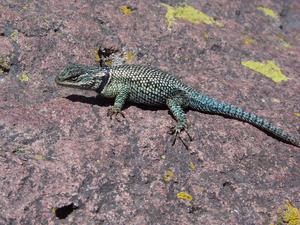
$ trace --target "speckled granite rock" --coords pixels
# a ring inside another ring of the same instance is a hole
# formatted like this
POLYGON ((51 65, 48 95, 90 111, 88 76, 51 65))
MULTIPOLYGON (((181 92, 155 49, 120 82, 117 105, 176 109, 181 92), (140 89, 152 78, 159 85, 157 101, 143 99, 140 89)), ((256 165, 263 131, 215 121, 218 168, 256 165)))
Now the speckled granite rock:
POLYGON ((188 150, 179 142, 173 147, 167 130, 174 122, 166 109, 150 109, 138 106, 129 106, 125 109, 126 119, 120 122, 108 120, 106 110, 113 102, 96 98, 94 93, 71 89, 64 89, 55 85, 54 77, 69 61, 96 66, 101 57, 95 53, 101 48, 127 49, 129 63, 146 64, 172 72, 192 86, 218 99, 237 105, 270 119, 290 133, 299 138, 300 88, 300 5, 299 1, 232 1, 228 0, 202 1, 191 0, 185 3, 221 22, 222 26, 192 23, 171 11, 186 1, 56 1, 17 1, 1 0, 0 5, 0 60, 2 57, 0 84, 0 224, 213 224, 276 224, 278 211, 289 199, 296 207, 300 208, 300 150, 270 137, 253 126, 231 119, 189 111, 190 133, 195 137, 188 150), (241 65, 242 60, 264 61, 271 60, 277 63, 289 80, 278 84, 268 78, 241 65), (265 15, 260 6, 269 8, 278 13, 276 18, 265 15), (169 28, 166 16, 168 8, 175 21, 169 28), (189 195, 178 195, 181 191, 189 195))

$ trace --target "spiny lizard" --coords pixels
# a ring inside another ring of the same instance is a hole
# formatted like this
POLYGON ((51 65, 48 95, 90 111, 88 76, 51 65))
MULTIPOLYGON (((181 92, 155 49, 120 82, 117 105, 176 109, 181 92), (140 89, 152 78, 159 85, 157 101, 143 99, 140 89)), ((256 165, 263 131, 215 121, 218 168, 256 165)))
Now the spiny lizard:
POLYGON ((122 65, 109 68, 92 67, 75 64, 70 64, 58 74, 55 80, 57 84, 65 86, 88 90, 96 91, 100 95, 107 98, 115 98, 114 105, 107 111, 110 117, 120 114, 124 116, 121 111, 126 101, 153 106, 158 106, 167 105, 169 109, 177 121, 176 126, 172 128, 172 132, 176 137, 179 133, 187 128, 187 121, 184 109, 188 107, 197 110, 210 113, 214 113, 223 115, 238 119, 249 123, 269 133, 284 142, 300 147, 300 143, 282 130, 263 118, 261 118, 252 113, 246 112, 240 108, 216 100, 205 95, 186 85, 171 74, 161 70, 141 65, 122 65))

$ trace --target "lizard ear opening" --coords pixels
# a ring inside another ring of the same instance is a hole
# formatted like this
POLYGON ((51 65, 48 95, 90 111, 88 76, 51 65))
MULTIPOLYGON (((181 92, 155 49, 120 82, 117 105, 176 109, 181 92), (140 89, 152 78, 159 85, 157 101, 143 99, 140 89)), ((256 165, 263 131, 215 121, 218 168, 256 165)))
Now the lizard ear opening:
POLYGON ((102 78, 106 76, 106 72, 105 71, 101 71, 95 74, 95 76, 99 78, 102 78))
POLYGON ((101 70, 95 74, 95 76, 103 79, 105 77, 109 75, 109 68, 101 68, 101 70))
POLYGON ((96 76, 100 76, 97 74, 100 74, 101 78, 101 82, 99 86, 96 90, 97 93, 101 93, 108 83, 109 81, 110 76, 109 71, 110 70, 103 70, 105 71, 101 71, 101 72, 96 74, 96 76))

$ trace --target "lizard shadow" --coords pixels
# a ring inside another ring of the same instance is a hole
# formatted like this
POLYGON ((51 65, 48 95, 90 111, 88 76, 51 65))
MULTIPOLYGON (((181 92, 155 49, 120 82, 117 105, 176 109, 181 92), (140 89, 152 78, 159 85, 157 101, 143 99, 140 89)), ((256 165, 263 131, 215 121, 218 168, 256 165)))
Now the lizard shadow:
POLYGON ((113 100, 111 99, 102 98, 97 96, 88 97, 81 95, 80 95, 73 94, 66 97, 65 98, 73 102, 78 102, 87 104, 91 105, 106 106, 106 107, 111 105, 113 104, 113 100))
MULTIPOLYGON (((114 99, 111 99, 105 98, 99 95, 95 96, 88 97, 81 95, 77 95, 73 94, 66 97, 65 98, 73 102, 77 102, 104 107, 112 106, 114 103, 114 99)), ((169 108, 162 106, 150 106, 134 103, 125 103, 123 110, 124 110, 130 107, 131 106, 135 106, 143 110, 157 111, 158 110, 166 110, 169 108)))

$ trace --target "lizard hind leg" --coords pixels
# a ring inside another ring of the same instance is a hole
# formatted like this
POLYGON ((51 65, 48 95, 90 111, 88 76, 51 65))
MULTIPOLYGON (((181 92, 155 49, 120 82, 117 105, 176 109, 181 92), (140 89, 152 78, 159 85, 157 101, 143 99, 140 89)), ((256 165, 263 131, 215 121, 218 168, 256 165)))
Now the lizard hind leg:
POLYGON ((188 106, 188 102, 187 98, 184 94, 184 93, 179 92, 172 97, 168 99, 167 100, 167 105, 175 119, 176 119, 177 123, 175 126, 170 129, 170 134, 174 135, 174 139, 172 144, 173 146, 178 138, 183 144, 187 149, 188 147, 187 145, 180 135, 181 132, 184 131, 186 132, 188 137, 190 141, 192 141, 192 137, 191 136, 187 131, 187 121, 185 113, 183 109, 184 108, 188 106))

